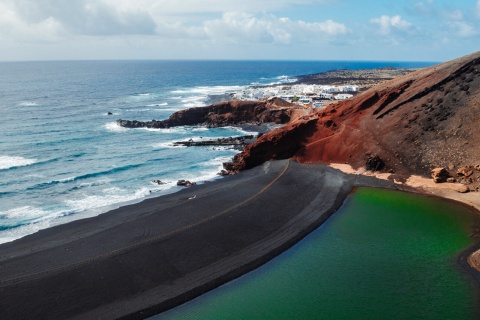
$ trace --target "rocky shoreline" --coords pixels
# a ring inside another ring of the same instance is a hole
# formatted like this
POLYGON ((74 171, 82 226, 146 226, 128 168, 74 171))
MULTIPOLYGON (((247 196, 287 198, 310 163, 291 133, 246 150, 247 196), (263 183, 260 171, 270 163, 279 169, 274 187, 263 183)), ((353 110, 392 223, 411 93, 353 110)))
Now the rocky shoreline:
POLYGON ((187 147, 202 146, 230 146, 237 150, 242 150, 247 145, 255 141, 259 135, 245 135, 247 136, 233 137, 221 138, 209 140, 201 140, 197 141, 191 140, 174 142, 172 146, 183 146, 187 147))
POLYGON ((294 104, 289 103, 281 99, 276 98, 265 101, 227 101, 204 107, 191 108, 175 112, 166 120, 155 120, 147 121, 117 119, 117 124, 122 127, 129 128, 154 128, 158 129, 182 126, 192 126, 219 127, 232 125, 251 124, 259 125, 268 123, 281 124, 287 123, 291 120, 299 106, 294 104))

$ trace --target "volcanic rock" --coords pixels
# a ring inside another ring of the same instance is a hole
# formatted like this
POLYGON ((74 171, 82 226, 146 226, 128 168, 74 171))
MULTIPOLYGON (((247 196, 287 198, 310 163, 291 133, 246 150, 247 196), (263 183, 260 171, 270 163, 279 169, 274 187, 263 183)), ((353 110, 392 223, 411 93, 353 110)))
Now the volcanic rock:
POLYGON ((220 138, 209 140, 203 140, 195 141, 191 140, 174 142, 173 145, 176 146, 184 146, 188 147, 197 146, 235 146, 243 148, 246 145, 255 141, 255 135, 246 135, 248 136, 234 137, 220 138))
POLYGON ((458 176, 469 177, 473 174, 473 169, 469 166, 465 166, 460 168, 456 172, 458 176))
POLYGON ((116 121, 120 126, 130 128, 166 128, 180 126, 187 126, 200 125, 210 127, 216 127, 243 124, 244 123, 253 123, 257 124, 268 123, 283 124, 289 122, 296 109, 299 109, 298 105, 289 103, 279 98, 274 98, 266 101, 228 101, 204 107, 191 108, 174 112, 168 119, 159 121, 155 120, 145 122, 136 120, 124 120, 120 119, 116 121))
POLYGON ((375 172, 376 171, 382 171, 380 170, 384 169, 385 165, 384 161, 379 157, 376 155, 372 157, 370 156, 367 160, 365 166, 365 167, 367 170, 375 172))
POLYGON ((196 183, 194 182, 192 182, 188 180, 178 180, 177 185, 178 186, 184 186, 188 187, 196 185, 196 183))
POLYGON ((431 175, 435 183, 442 183, 447 181, 450 177, 450 175, 448 171, 444 168, 436 168, 431 171, 431 175))
POLYGON ((411 73, 382 83, 350 99, 330 105, 320 112, 310 116, 308 121, 303 119, 293 120, 287 125, 265 134, 254 143, 246 147, 245 151, 236 157, 236 170, 248 168, 262 163, 267 160, 292 157, 301 162, 348 163, 355 168, 365 167, 364 155, 368 152, 379 156, 388 168, 393 168, 397 174, 413 174, 429 176, 432 167, 446 167, 453 162, 459 167, 477 163, 480 158, 480 128, 477 115, 480 114, 480 51, 461 58, 411 73))

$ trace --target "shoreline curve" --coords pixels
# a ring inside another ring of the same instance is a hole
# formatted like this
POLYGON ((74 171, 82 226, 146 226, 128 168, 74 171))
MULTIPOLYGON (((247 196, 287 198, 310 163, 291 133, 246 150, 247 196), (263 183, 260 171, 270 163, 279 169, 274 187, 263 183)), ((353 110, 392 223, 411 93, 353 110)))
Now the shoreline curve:
POLYGON ((176 193, 146 200, 140 203, 119 208, 96 217, 77 221, 47 229, 13 242, 0 245, 0 292, 3 297, 0 302, 0 317, 21 319, 32 318, 40 319, 63 318, 86 319, 139 319, 154 315, 178 305, 256 268, 286 250, 320 225, 339 208, 354 187, 363 186, 397 188, 395 183, 361 175, 349 175, 324 165, 303 165, 290 160, 270 162, 240 174, 186 189, 176 193))

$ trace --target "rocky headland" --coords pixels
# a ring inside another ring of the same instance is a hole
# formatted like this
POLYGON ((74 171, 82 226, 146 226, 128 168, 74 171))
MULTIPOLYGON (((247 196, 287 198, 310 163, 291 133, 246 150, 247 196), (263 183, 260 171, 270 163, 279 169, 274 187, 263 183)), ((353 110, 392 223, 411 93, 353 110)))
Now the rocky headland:
POLYGON ((179 126, 189 126, 198 125, 210 127, 217 127, 235 125, 239 125, 247 123, 260 124, 268 123, 283 124, 289 122, 299 110, 299 105, 292 104, 278 98, 274 98, 266 101, 227 101, 208 106, 186 109, 173 113, 168 119, 159 121, 155 120, 149 121, 127 120, 118 119, 117 122, 120 126, 128 128, 167 128, 179 126))
POLYGON ((348 100, 333 104, 321 111, 292 121, 278 129, 264 135, 234 158, 234 166, 236 170, 248 169, 271 159, 293 158, 303 163, 317 162, 350 164, 354 169, 364 168, 372 158, 380 159, 383 164, 375 169, 401 176, 417 175, 429 178, 434 168, 443 168, 446 172, 444 181, 461 183, 468 186, 471 191, 478 189, 480 176, 480 140, 476 138, 480 135, 479 119, 477 115, 480 111, 480 52, 445 63, 413 72, 382 83, 348 100))
POLYGON ((174 142, 173 145, 176 146, 183 146, 187 147, 200 146, 230 146, 238 150, 243 150, 245 146, 255 141, 258 135, 245 135, 247 136, 234 137, 220 138, 208 140, 199 140, 197 141, 191 140, 174 142))

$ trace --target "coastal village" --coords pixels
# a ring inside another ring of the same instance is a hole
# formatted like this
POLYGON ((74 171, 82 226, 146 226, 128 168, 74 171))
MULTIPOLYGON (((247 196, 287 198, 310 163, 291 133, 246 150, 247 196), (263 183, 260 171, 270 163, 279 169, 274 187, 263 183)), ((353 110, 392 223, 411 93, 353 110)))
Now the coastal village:
POLYGON ((295 103, 305 108, 318 107, 322 107, 331 103, 328 101, 344 100, 352 97, 359 92, 360 88, 358 85, 353 85, 349 84, 340 86, 332 85, 300 84, 295 84, 291 85, 285 85, 262 87, 248 87, 243 90, 233 94, 233 98, 237 100, 247 101, 256 100, 267 100, 273 98, 280 98, 291 103, 295 103))
POLYGON ((345 69, 335 70, 319 73, 304 75, 283 79, 285 83, 273 85, 259 86, 250 86, 232 94, 232 99, 245 101, 260 100, 267 100, 273 98, 280 98, 289 102, 295 103, 306 108, 322 108, 337 101, 346 100, 382 82, 406 75, 419 69, 409 68, 383 67, 365 70, 349 70, 345 69))

